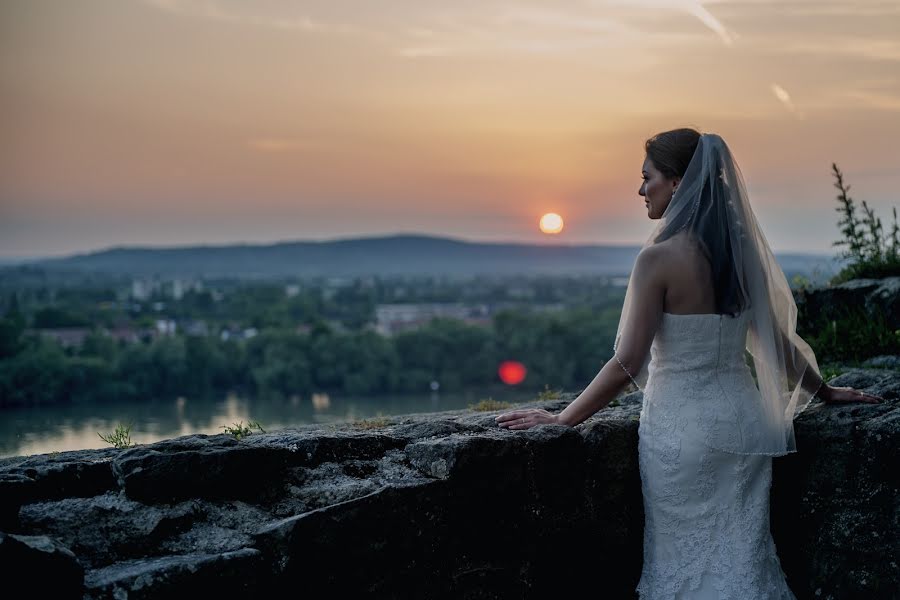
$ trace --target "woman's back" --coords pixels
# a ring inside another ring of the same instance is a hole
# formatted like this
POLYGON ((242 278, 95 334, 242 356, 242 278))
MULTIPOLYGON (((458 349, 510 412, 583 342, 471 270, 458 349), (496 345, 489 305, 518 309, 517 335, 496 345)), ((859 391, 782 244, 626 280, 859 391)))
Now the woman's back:
POLYGON ((705 257, 696 240, 683 233, 674 236, 658 245, 655 249, 665 256, 667 269, 666 291, 663 303, 663 311, 672 314, 703 314, 716 312, 716 297, 710 262, 705 257))

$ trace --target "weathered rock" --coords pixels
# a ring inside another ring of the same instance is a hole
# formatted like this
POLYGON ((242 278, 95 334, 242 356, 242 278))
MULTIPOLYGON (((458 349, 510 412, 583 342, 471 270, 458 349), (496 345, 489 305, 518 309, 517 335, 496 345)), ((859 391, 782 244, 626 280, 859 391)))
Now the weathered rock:
POLYGON ((893 330, 900 329, 900 277, 889 277, 881 279, 854 279, 841 284, 803 290, 796 293, 795 298, 798 308, 803 315, 803 321, 812 326, 827 321, 844 318, 849 312, 861 309, 872 318, 883 318, 888 327, 893 330))
POLYGON ((195 554, 166 556, 157 558, 122 562, 90 572, 85 580, 86 597, 116 600, 123 598, 134 600, 161 598, 184 598, 239 594, 257 594, 266 583, 258 581, 262 574, 259 550, 245 548, 239 550, 214 554, 195 554))
MULTIPOLYGON (((256 434, 239 441, 227 436, 190 436, 135 448, 0 460, 0 487, 5 524, 69 549, 69 562, 84 570, 85 598, 164 598, 217 592, 296 590, 389 598, 539 598, 575 595, 588 574, 606 597, 629 598, 641 574, 643 511, 637 453, 641 393, 624 396, 577 428, 546 424, 524 431, 501 430, 493 420, 497 412, 458 411, 395 417, 361 427, 353 424, 256 434)), ((857 368, 831 382, 862 388, 889 399, 882 405, 811 406, 796 419, 799 453, 776 460, 771 519, 779 553, 793 590, 801 600, 850 597, 889 598, 900 585, 896 562, 900 537, 897 464, 900 445, 900 372, 857 368)), ((557 412, 574 399, 570 396, 525 404, 557 412)))
POLYGON ((862 363, 862 367, 873 368, 877 368, 893 370, 900 370, 900 356, 886 355, 878 356, 868 359, 862 363))
POLYGON ((859 404, 829 405, 816 402, 799 415, 795 423, 798 452, 774 461, 772 500, 773 535, 792 589, 799 598, 891 598, 900 587, 900 508, 900 401, 900 375, 887 371, 852 370, 832 380, 831 385, 855 387, 883 397, 888 401, 880 405, 859 404))
POLYGON ((4 597, 23 597, 73 599, 81 599, 83 591, 84 572, 71 551, 56 540, 45 536, 24 536, 0 533, 0 562, 6 575, 4 583, 4 597))
POLYGON ((13 457, 0 460, 0 527, 7 531, 18 531, 17 514, 23 504, 45 500, 73 497, 90 497, 117 488, 110 462, 117 451, 107 449, 69 452, 49 455, 38 455, 30 457, 13 457))

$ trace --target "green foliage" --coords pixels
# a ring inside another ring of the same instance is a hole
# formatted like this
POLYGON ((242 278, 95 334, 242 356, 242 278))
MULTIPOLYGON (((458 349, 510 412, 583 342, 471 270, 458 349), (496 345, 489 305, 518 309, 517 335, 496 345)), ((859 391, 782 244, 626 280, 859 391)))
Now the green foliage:
POLYGON ((54 306, 48 306, 37 311, 34 315, 34 321, 33 326, 38 329, 47 328, 84 327, 90 325, 90 321, 83 315, 76 313, 70 309, 54 306))
POLYGON ((849 259, 849 263, 830 281, 834 284, 858 278, 877 278, 900 275, 900 227, 898 223, 896 207, 893 208, 893 222, 890 235, 886 237, 881 220, 868 205, 866 201, 862 201, 862 216, 857 215, 857 208, 849 193, 850 186, 844 183, 843 176, 837 165, 833 163, 832 167, 836 181, 834 185, 839 191, 837 198, 839 205, 835 210, 842 215, 838 223, 842 237, 832 245, 845 247, 839 254, 842 258, 849 259))
POLYGON ((108 281, 83 281, 77 285, 51 285, 45 273, 36 272, 22 290, 12 289, 12 282, 0 283, 0 406, 128 399, 147 400, 210 396, 233 392, 243 395, 286 397, 321 392, 354 395, 427 392, 435 380, 443 393, 503 386, 496 371, 503 360, 517 360, 526 366, 526 377, 518 389, 571 388, 586 384, 609 356, 624 289, 599 278, 553 278, 528 282, 530 302, 566 302, 559 312, 512 308, 501 310, 488 327, 445 318, 388 337, 368 329, 347 330, 373 320, 373 302, 515 301, 508 283, 493 277, 458 283, 436 278, 398 284, 359 282, 337 288, 304 283, 289 296, 282 283, 258 282, 210 283, 217 292, 190 290, 179 300, 157 294, 147 301, 117 299, 124 290, 108 281), (80 348, 61 348, 55 341, 26 334, 25 324, 36 320, 43 325, 89 321, 94 328, 80 348), (154 336, 139 329, 155 329, 158 317, 179 321, 176 335, 154 336), (137 343, 118 341, 101 328, 130 327, 144 340, 137 343), (182 319, 204 319, 210 336, 183 335, 182 319), (241 330, 257 325, 255 337, 220 339, 219 329, 241 330), (157 300, 165 307, 152 307, 157 300))
POLYGON ((892 330, 883 314, 872 314, 866 311, 864 307, 848 306, 843 308, 843 314, 840 318, 828 321, 824 320, 817 323, 806 323, 804 328, 797 331, 809 344, 821 364, 837 363, 844 364, 857 364, 873 356, 885 354, 895 355, 900 353, 900 330, 892 330))
POLYGON ((476 403, 468 405, 468 409, 476 411, 490 411, 499 410, 512 407, 513 405, 508 402, 495 400, 491 397, 483 399, 476 403))
POLYGON ((836 377, 842 374, 845 370, 842 366, 838 365, 830 364, 832 365, 820 365, 820 374, 824 381, 827 382, 836 377))
POLYGON ((807 277, 799 274, 794 276, 791 280, 790 287, 794 290, 801 291, 806 290, 812 287, 811 280, 807 277))
POLYGON ((393 349, 395 357, 391 362, 397 377, 391 382, 400 391, 408 392, 426 390, 432 380, 439 381, 442 390, 459 390, 467 386, 485 386, 496 381, 496 371, 499 361, 497 354, 495 337, 489 329, 446 318, 435 318, 427 325, 418 329, 400 333, 393 337, 393 349))
POLYGON ((18 297, 16 293, 12 293, 7 304, 7 308, 3 317, 0 321, 0 360, 14 356, 20 351, 23 345, 22 337, 25 327, 25 316, 20 312, 18 297))
POLYGON ((110 362, 114 360, 118 350, 116 341, 110 336, 97 331, 93 331, 86 336, 79 351, 79 355, 87 357, 96 357, 105 361, 110 362))
POLYGON ((265 433, 265 431, 258 422, 250 421, 245 426, 241 420, 239 423, 233 423, 232 426, 222 426, 224 433, 232 436, 239 440, 252 434, 255 427, 261 433, 265 433))
POLYGON ((22 339, 22 335, 24 331, 24 324, 22 320, 8 317, 0 319, 0 359, 14 356, 21 351, 23 344, 22 339))
POLYGON ((390 421, 386 416, 379 415, 370 419, 362 419, 354 422, 353 426, 357 428, 367 430, 381 428, 389 425, 390 421))
POLYGON ((67 358, 61 347, 51 340, 38 336, 29 338, 20 352, 13 357, 0 361, 0 406, 23 405, 38 405, 59 402, 65 395, 69 374, 67 358))
POLYGON ((105 436, 98 432, 98 436, 105 442, 110 444, 118 449, 123 449, 131 447, 135 444, 131 441, 131 424, 125 425, 119 424, 114 431, 105 436))
POLYGON ((543 401, 559 399, 562 391, 561 389, 557 390, 551 390, 546 383, 544 390, 538 393, 538 399, 543 401))

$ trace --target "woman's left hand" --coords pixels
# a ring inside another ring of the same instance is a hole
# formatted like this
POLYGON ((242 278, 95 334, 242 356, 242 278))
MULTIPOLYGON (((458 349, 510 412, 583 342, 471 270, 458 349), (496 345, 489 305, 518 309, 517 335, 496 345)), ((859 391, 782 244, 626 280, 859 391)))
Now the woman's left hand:
POLYGON ((514 430, 524 430, 540 424, 558 424, 558 416, 543 409, 523 409, 512 411, 498 415, 495 419, 499 427, 514 430))
POLYGON ((822 390, 818 394, 823 401, 828 404, 835 404, 857 402, 876 403, 880 403, 884 402, 884 398, 863 392, 850 387, 835 387, 825 384, 822 390))

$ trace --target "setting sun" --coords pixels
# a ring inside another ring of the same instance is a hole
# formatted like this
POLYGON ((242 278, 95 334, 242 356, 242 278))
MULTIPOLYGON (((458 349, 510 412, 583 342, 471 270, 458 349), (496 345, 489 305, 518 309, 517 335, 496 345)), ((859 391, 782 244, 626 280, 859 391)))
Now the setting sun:
POLYGON ((541 232, 549 234, 555 234, 560 232, 563 228, 563 220, 561 216, 555 213, 547 213, 541 217, 539 225, 541 232))

